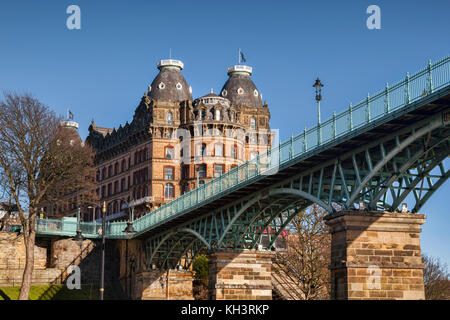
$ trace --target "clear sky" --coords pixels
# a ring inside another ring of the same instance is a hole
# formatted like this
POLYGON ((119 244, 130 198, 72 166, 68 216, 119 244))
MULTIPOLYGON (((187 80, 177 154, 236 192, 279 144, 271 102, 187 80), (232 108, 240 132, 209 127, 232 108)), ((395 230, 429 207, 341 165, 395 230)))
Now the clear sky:
MULTIPOLYGON (((386 82, 393 83, 425 66, 429 58, 434 61, 450 54, 450 0, 418 1, 405 0, 387 1, 374 0, 336 1, 252 1, 248 0, 210 1, 139 1, 61 0, 55 1, 16 0, 0 2, 0 91, 9 90, 32 93, 62 116, 69 107, 80 126, 80 135, 85 139, 91 119, 101 126, 116 127, 130 120, 144 92, 157 73, 156 64, 159 59, 168 58, 171 47, 173 58, 182 60, 185 65, 183 73, 193 90, 194 98, 208 93, 212 87, 218 93, 227 78, 226 68, 238 62, 238 48, 242 48, 248 64, 253 67, 253 80, 269 106, 271 113, 271 128, 279 128, 282 140, 316 123, 317 118, 312 85, 316 77, 320 77, 323 83, 322 119, 328 119, 334 111, 341 112, 350 102, 357 103, 369 93, 374 93, 383 88, 386 82), (77 4, 81 9, 81 30, 68 30, 66 26, 67 6, 77 4), (366 26, 367 6, 377 4, 381 9, 381 30, 369 30, 366 26)), ((424 252, 440 257, 450 265, 450 215, 448 203, 450 192, 450 182, 447 182, 421 210, 429 216, 423 228, 422 247, 424 252)))

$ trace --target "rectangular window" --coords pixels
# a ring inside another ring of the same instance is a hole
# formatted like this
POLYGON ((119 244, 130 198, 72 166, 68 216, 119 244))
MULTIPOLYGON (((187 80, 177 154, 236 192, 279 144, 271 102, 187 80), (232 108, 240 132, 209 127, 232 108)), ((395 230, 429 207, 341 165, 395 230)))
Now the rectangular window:
POLYGON ((174 180, 174 168, 169 167, 165 167, 167 168, 164 168, 164 179, 167 180, 174 180))
POLYGON ((121 190, 122 192, 125 191, 125 178, 121 179, 121 190))
POLYGON ((185 179, 189 179, 190 176, 189 171, 189 167, 190 166, 186 165, 184 166, 183 167, 183 178, 185 179))
POLYGON ((205 178, 206 176, 206 164, 201 164, 197 166, 197 174, 199 178, 205 178))
POLYGON ((223 156, 223 145, 221 144, 216 144, 215 147, 215 156, 223 156))
POLYGON ((223 174, 224 169, 224 165, 215 165, 214 168, 214 176, 217 177, 218 177, 223 174))

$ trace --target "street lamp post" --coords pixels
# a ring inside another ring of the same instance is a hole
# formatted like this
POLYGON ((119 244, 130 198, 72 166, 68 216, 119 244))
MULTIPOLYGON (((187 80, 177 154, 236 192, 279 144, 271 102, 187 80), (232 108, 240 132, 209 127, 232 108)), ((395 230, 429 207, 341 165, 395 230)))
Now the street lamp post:
POLYGON ((321 143, 322 138, 321 135, 321 120, 320 103, 321 99, 322 101, 321 90, 324 85, 321 82, 319 78, 318 77, 313 85, 313 86, 315 89, 316 96, 315 97, 318 107, 318 145, 322 144, 321 143))
MULTIPOLYGON (((102 237, 101 254, 101 265, 100 288, 100 300, 104 300, 104 281, 105 275, 104 277, 105 271, 105 255, 106 233, 106 201, 103 201, 102 212, 102 222, 101 233, 102 237)), ((127 236, 135 232, 133 227, 134 211, 134 205, 131 209, 131 221, 127 221, 127 226, 124 231, 127 233, 127 236)), ((95 207, 94 210, 95 213, 95 207)), ((128 238, 127 241, 128 243, 128 238)))
POLYGON ((106 216, 105 218, 106 212, 106 203, 104 200, 102 210, 102 236, 101 257, 101 269, 100 290, 100 300, 104 300, 104 282, 105 262, 105 245, 106 225, 106 216))
MULTIPOLYGON (((125 266, 125 292, 128 293, 128 258, 129 260, 128 253, 128 243, 129 239, 135 231, 133 226, 134 216, 134 202, 132 207, 131 205, 131 215, 128 221, 127 220, 127 225, 123 232, 125 232, 127 237, 126 238, 126 247, 125 266)), ((130 216, 130 207, 129 203, 127 205, 130 216)), ((131 290, 131 285, 130 288, 131 290)))
POLYGON ((81 208, 79 207, 78 206, 77 213, 77 226, 76 235, 73 240, 76 241, 77 240, 81 250, 83 244, 84 238, 82 235, 82 231, 80 225, 80 212, 81 208))

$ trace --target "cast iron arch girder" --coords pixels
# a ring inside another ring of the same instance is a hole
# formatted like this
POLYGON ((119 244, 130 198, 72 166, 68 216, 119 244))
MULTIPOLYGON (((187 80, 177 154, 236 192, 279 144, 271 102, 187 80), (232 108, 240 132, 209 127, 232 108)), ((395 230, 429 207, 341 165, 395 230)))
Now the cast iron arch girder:
POLYGON ((414 179, 409 181, 410 177, 405 177, 407 184, 401 191, 400 195, 394 199, 391 207, 391 211, 397 209, 400 205, 407 197, 411 193, 413 193, 416 201, 416 203, 411 212, 418 212, 420 209, 436 190, 449 178, 450 174, 450 169, 445 171, 444 166, 444 160, 449 156, 445 154, 441 154, 432 161, 416 175, 414 179), (426 191, 425 195, 422 196, 423 187, 416 188, 418 184, 423 182, 427 181, 432 184, 427 187, 429 187, 426 191), (436 168, 440 168, 440 175, 436 177, 435 175, 431 176, 431 172, 436 168), (438 179, 433 185, 432 181, 433 177, 438 179))
MULTIPOLYGON (((167 243, 170 239, 173 242, 178 239, 174 237, 181 233, 188 233, 196 238, 204 244, 207 248, 211 248, 209 243, 196 231, 189 228, 178 228, 164 235, 157 236, 157 237, 146 240, 146 245, 150 246, 151 251, 151 255, 147 260, 147 267, 151 266, 156 256, 163 244, 167 243)), ((169 257, 164 257, 164 261, 165 263, 169 257)), ((168 251, 172 251, 172 249, 168 251)))
MULTIPOLYGON (((376 208, 376 204, 387 191, 392 188, 392 185, 404 176, 406 172, 412 168, 417 167, 417 163, 422 160, 423 162, 423 156, 430 153, 434 153, 434 149, 440 145, 444 145, 444 149, 443 156, 435 155, 430 159, 433 160, 436 156, 440 159, 439 162, 440 162, 449 154, 450 148, 448 142, 450 135, 450 131, 441 136, 437 139, 431 144, 427 146, 424 145, 420 147, 418 151, 412 156, 409 155, 408 159, 404 162, 398 171, 394 172, 392 176, 388 180, 385 184, 379 186, 376 194, 369 205, 369 208, 373 209, 376 208)), ((395 210, 400 204, 399 202, 398 205, 389 207, 391 210, 395 210)))
MULTIPOLYGON (((384 157, 372 168, 371 173, 367 175, 361 180, 357 170, 357 166, 355 166, 355 171, 359 185, 355 188, 349 198, 344 205, 348 208, 358 198, 360 193, 363 189, 370 181, 376 174, 379 171, 390 161, 393 157, 422 136, 442 126, 442 120, 439 114, 439 117, 433 117, 432 121, 416 131, 415 128, 410 132, 412 132, 407 138, 402 141, 399 141, 399 135, 394 136, 396 137, 397 145, 385 155, 385 151, 382 151, 384 157)), ((354 154, 352 157, 354 158, 354 154)))

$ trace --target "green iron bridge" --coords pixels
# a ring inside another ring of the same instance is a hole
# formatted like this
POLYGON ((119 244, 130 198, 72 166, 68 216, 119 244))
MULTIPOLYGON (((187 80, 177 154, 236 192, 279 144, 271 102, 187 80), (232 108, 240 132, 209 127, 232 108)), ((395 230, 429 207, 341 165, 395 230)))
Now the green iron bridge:
MULTIPOLYGON (((403 80, 392 86, 386 85, 384 89, 353 106, 308 130, 302 132, 258 157, 230 170, 224 174, 133 221, 135 233, 131 235, 123 232, 127 222, 106 222, 106 237, 110 239, 142 239, 145 243, 147 267, 174 268, 182 261, 189 264, 198 252, 206 247, 210 250, 222 248, 257 248, 264 234, 268 235, 269 249, 299 211, 313 204, 317 204, 331 214, 339 210, 354 209, 397 211, 407 197, 413 202, 410 211, 417 213, 433 194, 449 177, 450 171, 444 164, 450 152, 450 56, 427 66, 413 75, 406 74, 403 80)), ((37 225, 38 236, 74 236, 78 226, 86 238, 100 238, 101 223, 69 221, 46 219, 39 219, 37 225)))

